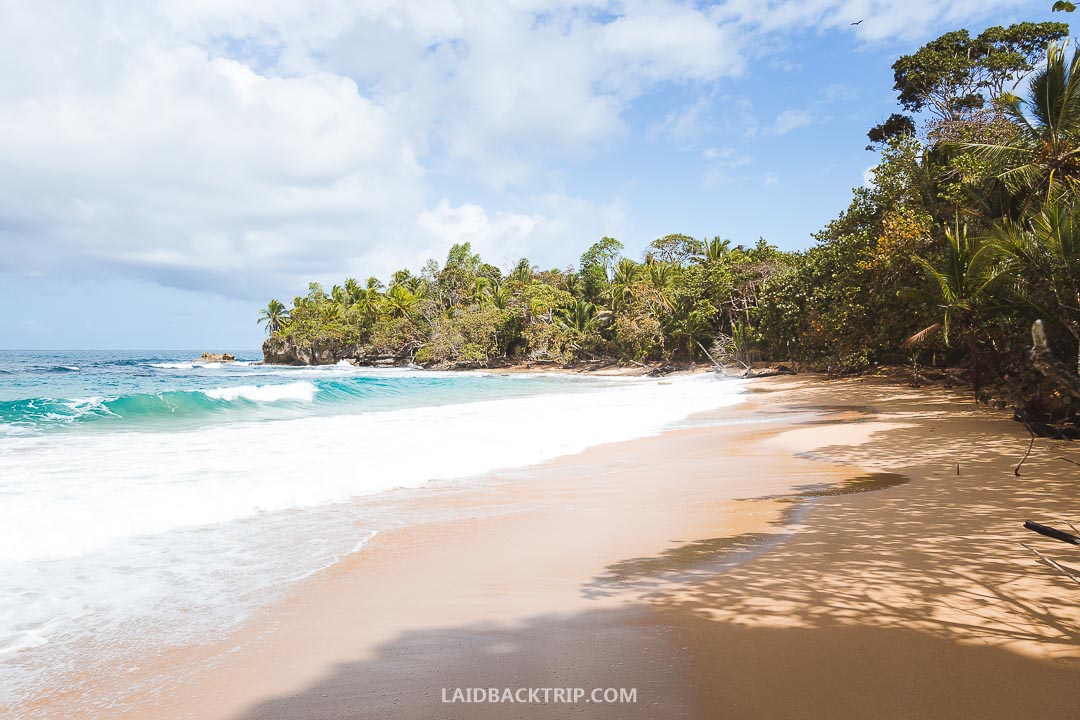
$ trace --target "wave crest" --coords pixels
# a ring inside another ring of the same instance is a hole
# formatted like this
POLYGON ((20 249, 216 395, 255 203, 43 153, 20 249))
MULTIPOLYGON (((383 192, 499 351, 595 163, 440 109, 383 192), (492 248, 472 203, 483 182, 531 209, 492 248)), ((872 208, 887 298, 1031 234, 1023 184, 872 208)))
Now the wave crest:
POLYGON ((257 386, 253 385, 219 388, 202 391, 207 397, 215 400, 234 401, 240 399, 256 402, 270 402, 293 401, 313 402, 317 390, 316 386, 309 382, 302 381, 285 384, 257 386))

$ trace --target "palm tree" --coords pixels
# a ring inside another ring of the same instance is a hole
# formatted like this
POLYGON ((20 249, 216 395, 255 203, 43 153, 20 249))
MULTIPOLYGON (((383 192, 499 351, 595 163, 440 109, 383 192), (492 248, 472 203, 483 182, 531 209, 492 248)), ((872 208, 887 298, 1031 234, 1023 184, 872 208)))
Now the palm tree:
POLYGON ((318 307, 319 319, 323 325, 329 325, 340 322, 343 318, 341 306, 335 303, 326 303, 318 307))
POLYGON ((673 330, 673 336, 685 341, 688 354, 691 361, 696 360, 697 346, 712 340, 713 326, 709 316, 701 308, 695 308, 682 317, 673 330))
POLYGON ((344 282, 344 288, 347 298, 345 306, 350 307, 360 301, 365 290, 360 285, 355 278, 349 277, 344 282))
POLYGON ((510 273, 509 277, 519 282, 524 285, 529 284, 533 278, 534 270, 528 259, 523 257, 518 262, 510 273))
POLYGON ((266 307, 259 312, 258 324, 266 324, 267 335, 271 335, 279 331, 288 318, 288 313, 284 304, 276 299, 271 299, 266 307))
POLYGON ((936 266, 928 260, 917 255, 914 259, 926 276, 930 290, 919 291, 939 310, 941 319, 910 337, 904 343, 905 347, 915 345, 940 329, 946 346, 950 346, 950 334, 957 321, 966 321, 977 303, 1000 273, 1000 268, 994 265, 997 255, 995 246, 988 243, 981 243, 969 235, 965 227, 945 231, 947 240, 941 264, 936 266))
POLYGON ((557 319, 562 326, 582 334, 586 334, 598 328, 597 307, 586 300, 575 299, 573 303, 568 307, 558 311, 557 319))
POLYGON ((654 262, 646 266, 646 277, 652 288, 655 302, 660 308, 670 311, 674 306, 674 294, 677 283, 679 267, 673 263, 667 262, 654 262))
POLYGON ((403 284, 395 284, 383 296, 389 310, 390 314, 398 317, 409 318, 417 297, 403 284))
POLYGON ((1006 92, 1000 99, 1003 111, 1016 127, 1016 134, 1003 144, 967 143, 959 146, 988 161, 995 170, 995 176, 1004 183, 1007 189, 1020 199, 1024 210, 1061 192, 1073 193, 1080 188, 1080 49, 1075 51, 1071 60, 1066 61, 1065 46, 1054 44, 1048 50, 1046 66, 1035 73, 1030 82, 1027 100, 1006 92))
POLYGON ((483 276, 478 276, 473 279, 473 284, 468 298, 470 303, 480 305, 490 296, 490 289, 494 281, 490 278, 483 276))
POLYGON ((705 260, 709 262, 715 262, 721 260, 729 252, 731 240, 723 239, 717 236, 708 241, 706 247, 705 260))

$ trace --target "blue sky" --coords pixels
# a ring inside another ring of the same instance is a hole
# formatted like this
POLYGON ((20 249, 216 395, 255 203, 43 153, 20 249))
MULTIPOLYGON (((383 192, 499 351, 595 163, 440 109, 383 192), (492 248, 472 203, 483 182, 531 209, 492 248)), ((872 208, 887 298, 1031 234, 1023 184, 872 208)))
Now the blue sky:
POLYGON ((635 258, 654 237, 673 232, 753 243, 760 235, 788 250, 811 245, 810 235, 843 209, 875 157, 865 149, 867 128, 895 111, 890 64, 945 30, 1051 18, 1050 2, 887 0, 576 2, 562 0, 234 1, 158 4, 103 1, 98 3, 4 3, 0 13, 0 279, 5 318, 0 348, 254 350, 262 340, 255 313, 272 296, 288 301, 313 278, 329 285, 351 275, 362 279, 443 256, 452 242, 469 241, 491 262, 508 267, 523 255, 542 267, 566 266, 603 234, 619 238, 635 258))

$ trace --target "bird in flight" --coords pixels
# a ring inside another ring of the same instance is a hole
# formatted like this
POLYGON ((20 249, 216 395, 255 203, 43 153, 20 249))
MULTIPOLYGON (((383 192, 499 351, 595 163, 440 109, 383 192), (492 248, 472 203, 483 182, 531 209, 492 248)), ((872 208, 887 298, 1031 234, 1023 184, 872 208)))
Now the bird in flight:
POLYGON ((849 23, 853 26, 857 26, 861 24, 861 23, 865 21, 861 19, 861 20, 855 22, 849 23))

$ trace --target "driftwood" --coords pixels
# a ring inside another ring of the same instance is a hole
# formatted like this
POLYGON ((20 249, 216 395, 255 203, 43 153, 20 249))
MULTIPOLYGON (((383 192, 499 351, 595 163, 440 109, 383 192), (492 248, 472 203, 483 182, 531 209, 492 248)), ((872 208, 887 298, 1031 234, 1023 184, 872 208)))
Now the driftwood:
POLYGON ((1080 545, 1080 537, 1057 529, 1049 526, 1034 522, 1029 520, 1024 523, 1025 528, 1050 538, 1074 545, 1080 545))
POLYGON ((1030 455, 1033 448, 1036 436, 1029 424, 1025 423, 1025 426, 1029 431, 1031 438, 1026 452, 1014 469, 1014 476, 1020 477, 1020 470, 1022 466, 1026 461, 1030 455))
POLYGON ((1033 347, 1031 351, 1031 359, 1036 369, 1049 379, 1053 381, 1065 392, 1074 398, 1080 400, 1080 376, 1073 372, 1061 362, 1055 358, 1048 344, 1042 321, 1037 319, 1033 324, 1032 329, 1033 347))
POLYGON ((726 368, 723 364, 717 362, 705 347, 698 340, 697 344, 713 364, 715 369, 720 370, 726 377, 727 373, 726 368))
MULTIPOLYGON (((1025 528, 1044 536, 1053 539, 1075 546, 1080 546, 1080 536, 1060 530, 1056 528, 1038 523, 1029 520, 1024 523, 1025 528)), ((1053 569, 1076 583, 1080 585, 1080 577, 1071 569, 1048 557, 1043 553, 1024 543, 1020 544, 1034 554, 1039 560, 1053 569)), ((1066 524, 1076 532, 1076 527, 1070 523, 1066 524)))

